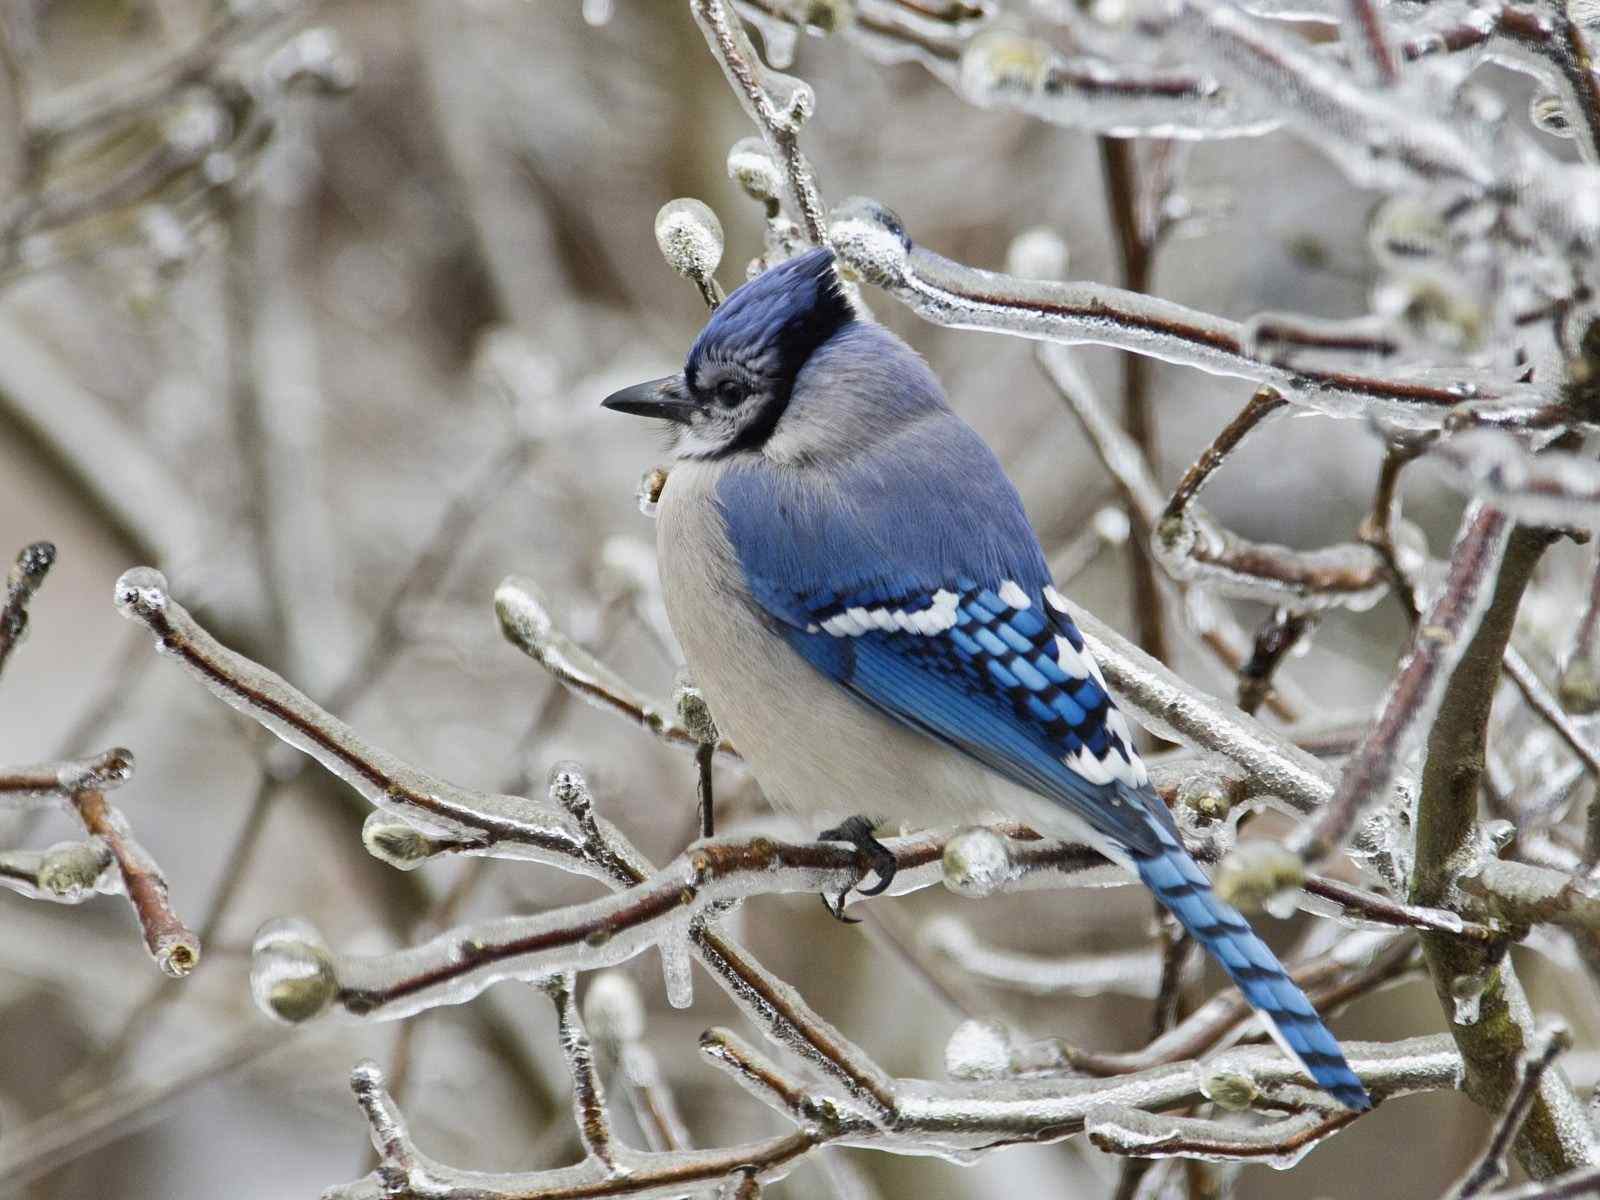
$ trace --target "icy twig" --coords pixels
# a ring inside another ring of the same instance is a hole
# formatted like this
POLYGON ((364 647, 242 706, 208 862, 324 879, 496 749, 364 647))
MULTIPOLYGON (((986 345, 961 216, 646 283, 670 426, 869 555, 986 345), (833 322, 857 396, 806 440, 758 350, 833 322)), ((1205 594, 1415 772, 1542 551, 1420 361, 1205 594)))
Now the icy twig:
MULTIPOLYGON (((846 1105, 815 1090, 767 1059, 730 1031, 714 1028, 701 1038, 702 1051, 752 1093, 794 1121, 820 1126, 822 1138, 842 1146, 869 1147, 895 1153, 926 1153, 932 1144, 946 1151, 981 1151, 1012 1144, 1056 1141, 1083 1131, 1094 1113, 1110 1105, 1152 1111, 1201 1103, 1223 1078, 1247 1106, 1258 1097, 1268 1102, 1300 1095, 1307 1077, 1274 1047, 1237 1048, 1200 1063, 1188 1062, 1106 1079, 1006 1080, 942 1083, 905 1079, 895 1080, 892 1121, 876 1125, 846 1105)), ((1377 1100, 1455 1086, 1460 1076, 1460 1059, 1442 1035, 1391 1043, 1345 1043, 1350 1063, 1377 1100)))
POLYGON ((1510 535, 1510 522, 1503 512, 1475 502, 1464 515, 1444 584, 1414 636, 1411 651, 1391 684, 1379 714, 1360 750, 1343 769, 1336 794, 1315 821, 1301 825, 1291 836, 1288 847, 1308 863, 1316 863, 1336 852, 1345 842, 1364 811, 1386 800, 1408 757, 1431 725, 1452 675, 1486 613, 1510 535))
POLYGON ((106 791, 115 789, 132 777, 135 761, 131 751, 119 746, 92 756, 24 766, 0 768, 0 807, 29 808, 58 803, 68 797, 74 790, 91 789, 106 791))
MULTIPOLYGON (((675 717, 672 705, 650 700, 565 635, 556 625, 548 605, 535 583, 526 577, 510 576, 495 591, 495 606, 504 636, 553 675, 559 683, 594 706, 621 715, 668 742, 698 750, 702 744, 695 732, 675 717)), ((736 760, 737 753, 727 741, 717 742, 717 753, 736 760)))
MULTIPOLYGON (((974 1070, 952 1071, 965 1077, 1047 1078, 1065 1073, 1108 1077, 1148 1071, 1204 1055, 1254 1020, 1254 1011, 1236 988, 1229 988, 1212 997, 1172 1028, 1136 1051, 1111 1052, 1087 1049, 1055 1038, 1017 1044, 1004 1037, 974 1070)), ((1320 1011, 1330 1012, 1356 998, 1417 973, 1415 946, 1409 940, 1390 935, 1368 934, 1348 939, 1331 952, 1292 968, 1289 973, 1320 1011)))
POLYGON ((1159 1114, 1118 1106, 1110 1106, 1090 1112, 1086 1126, 1087 1137, 1096 1148, 1110 1154, 1150 1158, 1182 1156, 1212 1161, 1266 1162, 1285 1169, 1322 1142, 1355 1120, 1360 1114, 1346 1110, 1333 1112, 1312 1110, 1256 1126, 1243 1126, 1223 1121, 1159 1114))
POLYGON ((1388 378, 1314 366, 1287 367, 1264 358, 1250 346, 1244 325, 1163 300, 1096 283, 1029 281, 964 266, 913 243, 898 217, 876 201, 857 197, 835 208, 830 220, 830 235, 845 264, 868 282, 889 292, 925 319, 949 327, 991 331, 1058 343, 1106 345, 1215 374, 1271 384, 1290 402, 1342 418, 1380 414, 1412 426, 1437 427, 1452 407, 1464 401, 1540 394, 1522 385, 1489 386, 1477 377, 1388 378))
POLYGON ((1183 475, 1168 501, 1162 514, 1163 519, 1179 516, 1191 504, 1213 475, 1252 433, 1285 408, 1287 403, 1279 392, 1267 385, 1257 389, 1243 408, 1219 433, 1183 475))
POLYGON ((1391 926, 1415 928, 1463 938, 1487 945, 1494 945, 1504 941, 1504 934, 1485 924, 1465 920, 1450 910, 1410 904, 1358 888, 1338 880, 1312 874, 1300 886, 1307 894, 1339 904, 1350 916, 1391 926))
POLYGON ((1445 1200, 1473 1200, 1504 1181, 1508 1173, 1507 1159, 1512 1143, 1533 1104, 1541 1077, 1559 1055, 1572 1045, 1572 1036, 1565 1026, 1558 1025, 1542 1032, 1519 1060, 1516 1085, 1508 1104, 1496 1122, 1490 1139, 1472 1165, 1446 1194, 1445 1200))
POLYGON ((1459 878, 1459 885, 1468 894, 1479 897, 1491 913, 1504 920, 1523 925, 1554 924, 1577 928, 1600 929, 1600 881, 1583 874, 1573 874, 1544 867, 1506 860, 1488 859, 1467 869, 1459 878))
POLYGON ((1594 778, 1600 779, 1600 754, 1580 730, 1543 682, 1527 659, 1513 646, 1508 646, 1504 659, 1504 668, 1530 708, 1553 729, 1583 765, 1584 769, 1594 778))
POLYGON ((355 732, 270 671, 219 644, 168 594, 165 578, 150 568, 137 568, 122 575, 114 593, 123 616, 142 622, 156 636, 159 648, 174 657, 222 701, 252 717, 285 742, 307 754, 351 786, 376 807, 422 825, 425 836, 446 837, 463 852, 498 857, 532 859, 602 879, 615 879, 619 866, 590 845, 577 821, 553 802, 479 792, 449 784, 359 740, 355 732))
POLYGON ((1407 563, 1403 562, 1396 536, 1400 510, 1400 485, 1402 472, 1425 450, 1425 443, 1420 439, 1400 437, 1389 441, 1375 490, 1372 510, 1363 521, 1359 531, 1360 539, 1374 548, 1383 562, 1407 620, 1414 630, 1421 616, 1416 584, 1407 563))
POLYGON ((815 98, 811 88, 801 80, 769 69, 761 62, 737 18, 722 0, 690 0, 690 7, 712 53, 751 120, 756 124, 775 158, 782 166, 786 190, 808 242, 819 247, 829 242, 825 209, 811 165, 799 147, 798 133, 814 109, 815 98))
POLYGON ((585 1158, 599 1162, 607 1173, 614 1176, 625 1173, 614 1151, 612 1130, 603 1087, 595 1063, 592 1044, 579 1013, 575 996, 576 980, 571 973, 550 976, 543 986, 555 1006, 558 1020, 558 1037, 573 1083, 573 1109, 585 1158))
POLYGON ((1314 625, 1316 620, 1310 614, 1278 608, 1262 625, 1257 635, 1251 656, 1239 670, 1238 703, 1241 711, 1253 716, 1272 693, 1274 674, 1285 658, 1289 656, 1314 625))
POLYGON ((160 868, 134 836, 124 816, 96 788, 72 791, 68 797, 89 835, 102 841, 115 859, 124 890, 142 928, 146 947, 163 973, 178 979, 189 974, 199 962, 201 950, 199 941, 171 908, 168 897, 168 885, 160 868))
POLYGON ((1553 448, 1538 454, 1530 453, 1513 434, 1492 430, 1470 430, 1437 441, 1429 456, 1446 467, 1445 477, 1465 494, 1481 497, 1522 521, 1554 527, 1590 527, 1600 520, 1600 464, 1571 452, 1553 448))
POLYGON ((52 543, 40 540, 23 548, 6 576, 4 600, 0 604, 0 671, 4 670, 9 655, 25 634, 28 620, 28 604, 55 561, 56 549, 52 543))
MULTIPOLYGON (((862 868, 854 848, 838 842, 782 843, 759 837, 748 840, 699 842, 666 866, 631 881, 621 879, 621 868, 606 877, 625 888, 596 900, 528 916, 506 917, 452 929, 425 943, 387 955, 332 955, 310 928, 270 929, 257 939, 254 974, 258 994, 268 997, 268 1010, 285 1021, 305 1020, 333 1003, 356 1015, 392 1020, 442 1004, 462 1003, 504 978, 534 980, 565 971, 586 971, 618 965, 647 949, 680 939, 686 922, 701 915, 714 919, 728 903, 756 895, 839 892, 859 881, 862 868), (316 1005, 302 1007, 296 990, 293 1006, 272 1002, 273 988, 311 959, 317 963, 316 1005)), ((1103 860, 1080 847, 1019 840, 998 886, 1046 886, 1104 866, 1103 860)), ((890 893, 899 894, 930 886, 943 878, 947 838, 937 832, 886 840, 900 867, 890 893)), ((590 848, 583 852, 574 870, 600 856, 590 848)))
POLYGON ((1600 1168, 1590 1168, 1577 1171, 1554 1178, 1485 1194, 1484 1200, 1578 1200, 1582 1198, 1589 1199, 1600 1193, 1600 1168))
POLYGON ((1359 610, 1371 606, 1386 591, 1387 581, 1375 552, 1363 545, 1338 546, 1309 552, 1250 542, 1219 526, 1195 504, 1187 503, 1175 509, 1163 499, 1146 457, 1132 437, 1110 421, 1070 351, 1055 345, 1044 345, 1037 357, 1063 399, 1069 404, 1114 479, 1118 481, 1141 525, 1151 533, 1154 554, 1173 578, 1226 594, 1306 608, 1340 604, 1359 610))
POLYGON ((699 688, 687 681, 676 689, 675 704, 679 721, 697 740, 696 750, 698 818, 699 833, 702 838, 710 839, 715 833, 715 802, 713 763, 721 738, 706 700, 699 688))

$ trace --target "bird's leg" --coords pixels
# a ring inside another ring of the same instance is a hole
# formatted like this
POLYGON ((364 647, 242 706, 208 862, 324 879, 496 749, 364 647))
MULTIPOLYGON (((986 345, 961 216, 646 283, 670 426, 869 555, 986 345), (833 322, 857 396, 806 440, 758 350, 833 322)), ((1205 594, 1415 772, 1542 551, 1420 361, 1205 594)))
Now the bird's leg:
POLYGON ((817 841, 847 841, 855 847, 859 861, 863 863, 863 879, 868 871, 877 874, 878 882, 869 888, 859 888, 859 882, 843 889, 833 901, 824 893, 822 897, 825 906, 834 917, 845 924, 859 923, 858 919, 845 916, 844 903, 851 890, 859 890, 863 896, 875 896, 882 893, 890 886, 897 871, 897 861, 893 853, 873 836, 874 820, 864 815, 857 815, 849 818, 838 826, 821 832, 817 841))

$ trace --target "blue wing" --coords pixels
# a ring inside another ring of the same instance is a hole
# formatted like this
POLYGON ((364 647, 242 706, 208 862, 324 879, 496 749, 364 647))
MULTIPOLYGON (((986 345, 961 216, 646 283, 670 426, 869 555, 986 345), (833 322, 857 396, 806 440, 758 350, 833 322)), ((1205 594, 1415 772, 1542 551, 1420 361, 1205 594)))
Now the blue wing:
POLYGON ((1050 581, 1038 542, 1012 486, 977 435, 947 411, 912 427, 914 442, 827 472, 734 468, 717 491, 729 535, 753 598, 768 621, 808 664, 873 708, 977 759, 1001 775, 1061 804, 1128 852, 1142 880, 1228 973, 1252 1005, 1266 1014, 1280 1043, 1340 1102, 1359 1111, 1371 1105, 1365 1090, 1308 1000, 1241 915, 1219 899, 1182 844, 1170 814, 1151 788, 1127 726, 1050 581))

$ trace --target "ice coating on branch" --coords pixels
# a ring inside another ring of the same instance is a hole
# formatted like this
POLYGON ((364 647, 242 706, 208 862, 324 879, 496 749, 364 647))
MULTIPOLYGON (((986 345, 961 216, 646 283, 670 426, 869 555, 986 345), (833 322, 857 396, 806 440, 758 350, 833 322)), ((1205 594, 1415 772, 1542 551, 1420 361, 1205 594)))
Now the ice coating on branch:
POLYGON ((252 945, 251 990, 258 1008, 267 1015, 284 1024, 299 1024, 320 1014, 332 1003, 339 990, 332 954, 316 929, 307 922, 293 918, 280 918, 268 922, 259 930, 252 945))
POLYGON ((719 219, 707 205, 695 198, 677 198, 661 206, 655 219, 654 230, 657 243, 664 257, 673 270, 685 278, 698 282, 710 278, 721 261, 724 248, 724 233, 719 219))
POLYGON ((1289 367, 1251 355, 1245 343, 1245 325, 1147 295, 1093 283, 1028 280, 964 266, 913 243, 898 216, 878 202, 857 196, 835 208, 829 227, 830 238, 846 266, 867 282, 887 290, 927 320, 943 326, 994 331, 1058 343, 1107 345, 1212 373, 1269 383, 1290 401, 1339 418, 1381 416, 1405 428, 1436 428, 1462 400, 1525 398, 1543 404, 1549 397, 1531 386, 1512 384, 1481 386, 1482 372, 1443 370, 1368 375, 1347 368, 1289 367))
POLYGON ((1004 837, 986 827, 973 827, 957 832, 946 842, 943 858, 943 882, 950 891, 969 898, 981 898, 992 894, 1004 885, 1010 877, 1013 867, 1008 844, 1004 837))
POLYGON ((370 854, 391 866, 401 870, 412 870, 436 854, 448 844, 429 836, 412 823, 380 810, 374 810, 364 821, 362 832, 363 844, 370 854))
POLYGON ((113 853, 102 838, 91 837, 81 841, 59 842, 42 851, 0 850, 0 886, 32 899, 75 905, 101 894, 115 894, 124 891, 113 853))
POLYGON ((1429 456, 1444 466, 1447 480, 1463 492, 1482 498, 1525 521, 1557 527, 1588 527, 1600 519, 1600 466, 1580 454, 1555 450, 1534 455, 1514 434, 1488 429, 1466 431, 1439 441, 1429 456))
POLYGON ((1158 68, 1136 63, 1130 68, 1106 58, 1061 55, 1048 42, 999 28, 971 38, 960 57, 958 91, 975 106, 1010 108, 1054 124, 1116 136, 1146 136, 1194 139, 1261 135, 1276 127, 1281 119, 1266 109, 1240 105, 1238 95, 1225 91, 1215 78, 1181 68, 1158 68))

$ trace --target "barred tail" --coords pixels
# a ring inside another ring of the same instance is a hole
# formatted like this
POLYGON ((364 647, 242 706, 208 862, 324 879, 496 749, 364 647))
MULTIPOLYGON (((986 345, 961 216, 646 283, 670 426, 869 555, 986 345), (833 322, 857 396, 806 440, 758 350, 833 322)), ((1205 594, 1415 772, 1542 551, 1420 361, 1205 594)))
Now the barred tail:
POLYGON ((1294 1056, 1317 1083, 1345 1107, 1358 1111, 1370 1108, 1372 1103, 1362 1083, 1350 1068, 1340 1046, 1267 945, 1255 935, 1243 917, 1215 895, 1206 877, 1185 850, 1169 837, 1160 838, 1170 844, 1154 855, 1134 854, 1134 864, 1141 879, 1199 943, 1217 960, 1251 1005, 1266 1016, 1276 1030, 1278 1042, 1294 1056))

